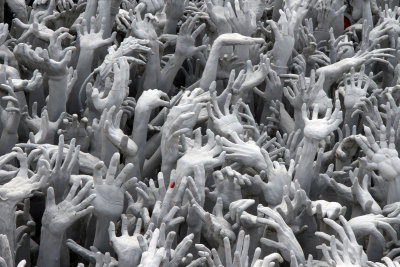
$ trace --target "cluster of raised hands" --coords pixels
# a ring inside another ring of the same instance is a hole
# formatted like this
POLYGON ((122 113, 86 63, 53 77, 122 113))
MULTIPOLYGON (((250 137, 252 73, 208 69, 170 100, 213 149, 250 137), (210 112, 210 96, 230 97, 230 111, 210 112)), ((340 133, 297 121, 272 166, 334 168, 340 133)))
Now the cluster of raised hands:
POLYGON ((0 138, 0 267, 24 266, 57 267, 77 266, 166 267, 274 267, 374 266, 400 267, 400 51, 400 9, 398 0, 105 0, 2 0, 0 4, 0 138))

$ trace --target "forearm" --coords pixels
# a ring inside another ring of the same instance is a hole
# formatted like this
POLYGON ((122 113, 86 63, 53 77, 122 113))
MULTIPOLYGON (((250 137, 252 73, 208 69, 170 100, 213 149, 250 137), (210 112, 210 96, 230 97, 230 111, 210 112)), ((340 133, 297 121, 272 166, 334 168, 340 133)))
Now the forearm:
POLYGON ((384 256, 383 251, 384 253, 384 248, 382 245, 381 241, 376 238, 375 236, 371 235, 370 234, 368 241, 368 243, 366 251, 368 259, 368 260, 378 262, 384 256))
POLYGON ((350 128, 351 129, 353 125, 357 125, 358 121, 358 115, 356 115, 353 117, 351 116, 355 110, 356 109, 350 108, 346 108, 345 117, 344 116, 344 121, 343 125, 345 125, 347 124, 350 128))
MULTIPOLYGON (((150 121, 152 122, 148 123, 154 126, 162 126, 165 121, 165 118, 169 111, 169 109, 165 107, 150 121)), ((182 94, 180 93, 178 93, 178 96, 182 94)))
POLYGON ((288 133, 288 134, 292 133, 295 129, 295 124, 292 118, 285 109, 281 107, 280 110, 280 118, 279 123, 280 121, 279 127, 284 133, 288 133))
POLYGON ((0 21, 3 22, 4 22, 4 10, 5 0, 0 0, 0 21))
POLYGON ((111 0, 102 0, 98 2, 99 8, 98 6, 99 16, 100 20, 98 21, 104 21, 109 24, 111 3, 113 1, 111 0))
POLYGON ((363 0, 363 21, 366 20, 367 22, 368 27, 371 29, 374 27, 373 24, 373 20, 371 6, 370 0, 363 0))
POLYGON ((39 249, 38 266, 53 266, 55 267, 60 266, 60 254, 62 243, 63 237, 63 233, 55 234, 51 233, 46 226, 42 226, 41 231, 40 245, 39 249))
POLYGON ((128 177, 135 177, 139 180, 143 179, 142 178, 142 174, 141 176, 142 170, 142 168, 138 166, 140 165, 141 167, 138 155, 133 156, 125 155, 125 165, 131 163, 134 165, 134 168, 133 168, 131 173, 128 173, 128 177))
POLYGON ((318 148, 317 143, 315 143, 311 140, 305 137, 304 139, 304 144, 302 148, 300 158, 298 163, 294 180, 298 181, 302 189, 309 195, 312 181, 313 164, 315 156, 317 152, 318 148))
POLYGON ((163 174, 165 183, 166 183, 167 186, 169 182, 169 177, 171 173, 172 169, 174 169, 177 158, 172 159, 163 153, 162 154, 162 158, 161 171, 163 174))
POLYGON ((112 219, 106 216, 101 215, 96 217, 97 218, 96 227, 95 238, 93 243, 93 247, 94 246, 99 249, 102 253, 113 251, 111 246, 110 243, 108 232, 108 228, 110 224, 111 221, 116 222, 117 218, 112 219))
POLYGON ((11 152, 12 149, 18 141, 18 134, 16 133, 8 133, 4 128, 0 139, 0 155, 4 155, 10 152, 11 152))
POLYGON ((263 198, 268 206, 273 207, 279 205, 282 200, 282 197, 281 197, 277 199, 275 198, 277 194, 275 192, 277 189, 281 191, 284 189, 282 188, 273 188, 266 183, 263 182, 263 183, 258 184, 258 186, 261 190, 261 194, 263 198))
POLYGON ((396 177, 395 180, 389 182, 387 200, 387 204, 391 204, 400 201, 400 177, 396 177))
POLYGON ((15 256, 15 232, 16 228, 15 213, 16 209, 15 205, 12 205, 4 201, 0 200, 0 233, 6 235, 8 240, 13 260, 14 260, 15 256))
POLYGON ((328 28, 323 28, 324 26, 319 26, 318 29, 314 30, 314 35, 318 43, 322 41, 326 41, 330 39, 329 28, 331 27, 326 26, 328 28))
POLYGON ((103 38, 109 38, 111 35, 112 28, 115 18, 116 14, 118 14, 120 3, 121 5, 121 0, 101 0, 103 1, 99 1, 99 6, 98 11, 99 9, 99 15, 100 19, 98 21, 100 22, 105 21, 104 31, 103 36, 103 38))
POLYGON ((295 128, 295 130, 301 129, 302 130, 304 129, 304 125, 305 125, 302 117, 301 110, 299 109, 294 109, 295 128))
POLYGON ((212 82, 216 80, 218 65, 220 50, 223 46, 217 41, 215 41, 212 47, 208 58, 201 78, 200 81, 200 86, 203 90, 208 91, 209 87, 210 86, 212 82))
POLYGON ((330 89, 332 84, 342 77, 343 73, 345 73, 349 72, 352 67, 356 68, 357 67, 363 63, 363 61, 353 57, 354 58, 346 58, 333 64, 319 68, 316 72, 317 76, 319 76, 323 71, 325 75, 324 90, 327 94, 328 93, 330 89))
POLYGON ((102 134, 101 139, 101 151, 100 158, 106 165, 107 166, 109 165, 111 158, 114 153, 118 152, 118 148, 107 138, 105 134, 102 134))
POLYGON ((161 73, 160 60, 159 47, 158 43, 155 41, 150 41, 149 46, 151 49, 151 53, 150 53, 147 61, 146 68, 144 75, 143 86, 143 90, 160 88, 159 87, 161 73))
POLYGON ((177 74, 186 58, 183 56, 175 53, 169 60, 168 62, 162 70, 161 73, 161 79, 160 88, 163 92, 168 93, 170 90, 172 86, 174 80, 177 74))
POLYGON ((155 175, 156 171, 159 167, 161 162, 161 151, 160 146, 147 161, 145 161, 143 169, 143 177, 150 177, 154 175, 155 175))
POLYGON ((279 10, 282 9, 283 9, 283 0, 276 0, 273 9, 272 20, 276 22, 278 22, 278 21, 280 17, 279 10))
POLYGON ((154 135, 146 142, 144 150, 144 157, 147 159, 151 157, 155 152, 156 151, 160 149, 161 139, 161 133, 158 133, 154 135))
POLYGON ((62 76, 54 77, 50 77, 48 82, 49 86, 49 99, 47 104, 47 108, 49 116, 49 120, 53 122, 57 120, 60 117, 61 113, 66 111, 67 96, 66 94, 68 83, 68 78, 66 74, 62 76))
POLYGON ((234 54, 237 55, 239 63, 240 62, 246 62, 250 57, 250 45, 238 45, 234 47, 234 54))
POLYGON ((90 21, 90 18, 96 15, 97 9, 97 0, 88 0, 86 6, 85 11, 83 17, 87 22, 90 21))
POLYGON ((4 155, 0 157, 0 168, 4 168, 2 167, 12 159, 16 157, 16 152, 11 152, 13 153, 9 153, 4 155))
POLYGON ((78 61, 76 68, 77 74, 77 79, 73 88, 70 94, 68 101, 71 105, 68 107, 72 108, 71 113, 80 113, 79 106, 75 103, 81 103, 85 102, 86 98, 86 90, 82 90, 81 100, 79 96, 81 88, 86 78, 90 75, 91 71, 92 64, 94 56, 94 50, 90 49, 81 48, 78 61))
POLYGON ((138 105, 135 110, 135 117, 132 132, 132 138, 138 147, 138 151, 137 154, 139 158, 140 164, 140 169, 142 169, 143 164, 145 157, 144 151, 146 142, 147 140, 147 133, 149 120, 150 118, 151 110, 149 110, 145 107, 141 107, 138 105))
POLYGON ((177 23, 179 22, 179 18, 178 20, 174 19, 168 19, 167 17, 166 23, 164 27, 163 32, 165 34, 176 34, 177 32, 177 23))
MULTIPOLYGON (((193 232, 194 236, 193 239, 192 239, 195 244, 199 244, 201 241, 201 228, 197 232, 197 229, 194 229, 190 227, 188 227, 187 231, 186 236, 192 234, 193 232)), ((192 252, 196 252, 198 251, 194 251, 192 252)))
POLYGON ((293 47, 289 47, 283 51, 280 47, 287 47, 288 45, 283 43, 277 42, 276 42, 272 51, 271 65, 273 69, 277 72, 278 75, 282 74, 286 74, 288 70, 287 65, 288 62, 291 56, 293 47))

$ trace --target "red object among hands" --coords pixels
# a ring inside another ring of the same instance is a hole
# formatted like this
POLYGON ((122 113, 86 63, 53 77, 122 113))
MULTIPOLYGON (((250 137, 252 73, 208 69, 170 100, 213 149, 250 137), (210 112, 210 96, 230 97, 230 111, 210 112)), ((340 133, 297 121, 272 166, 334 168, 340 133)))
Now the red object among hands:
POLYGON ((349 19, 349 17, 348 19, 345 15, 344 17, 344 30, 348 28, 350 25, 351 27, 351 23, 349 19))
POLYGON ((170 187, 170 188, 174 188, 175 186, 175 182, 171 182, 170 187))

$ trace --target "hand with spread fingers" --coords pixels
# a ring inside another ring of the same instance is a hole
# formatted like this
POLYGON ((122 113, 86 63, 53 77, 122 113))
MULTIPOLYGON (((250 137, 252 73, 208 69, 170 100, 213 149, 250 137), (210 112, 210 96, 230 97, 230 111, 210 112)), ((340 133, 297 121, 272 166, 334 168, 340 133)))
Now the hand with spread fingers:
POLYGON ((119 166, 120 157, 119 153, 115 153, 112 157, 106 174, 106 178, 104 180, 102 174, 104 163, 100 161, 95 167, 93 175, 94 192, 96 197, 93 203, 94 209, 94 215, 97 217, 96 232, 94 244, 100 251, 105 251, 109 248, 108 241, 108 236, 105 232, 109 225, 109 221, 116 221, 121 215, 123 211, 124 197, 125 190, 126 191, 134 186, 137 180, 134 178, 129 178, 128 175, 133 167, 133 164, 128 164, 121 170, 117 176, 116 176, 119 166))

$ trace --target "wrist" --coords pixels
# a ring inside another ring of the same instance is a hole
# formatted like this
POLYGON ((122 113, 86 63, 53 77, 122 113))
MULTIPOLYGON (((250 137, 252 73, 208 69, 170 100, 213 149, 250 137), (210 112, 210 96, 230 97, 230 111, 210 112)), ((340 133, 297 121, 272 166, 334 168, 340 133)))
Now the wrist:
POLYGON ((54 234, 46 227, 42 225, 41 232, 40 245, 38 261, 38 266, 59 266, 60 262, 60 254, 63 236, 63 234, 59 235, 54 234))
POLYGON ((139 101, 136 106, 135 109, 135 117, 140 116, 141 119, 141 116, 145 116, 153 110, 153 109, 154 108, 147 104, 143 104, 139 101))
POLYGON ((82 40, 79 45, 79 47, 80 51, 79 56, 85 55, 83 56, 94 55, 94 52, 96 49, 95 45, 94 47, 92 42, 92 44, 89 43, 93 40, 84 41, 82 40))
POLYGON ((272 63, 271 62, 271 66, 275 71, 275 69, 278 70, 288 70, 287 64, 284 63, 286 62, 278 60, 276 61, 272 63))
POLYGON ((160 68, 160 45, 157 40, 149 40, 148 46, 151 50, 148 54, 148 58, 146 66, 146 71, 151 70, 152 76, 151 76, 153 80, 155 79, 154 74, 155 73, 157 68, 160 68))
POLYGON ((82 46, 81 45, 80 50, 78 61, 83 61, 87 64, 91 64, 92 58, 94 57, 95 49, 90 47, 82 46), (89 61, 90 59, 90 63, 89 61))
POLYGON ((56 232, 52 232, 49 225, 45 224, 42 224, 41 231, 41 245, 42 243, 42 238, 45 243, 52 243, 53 245, 57 245, 56 241, 60 241, 60 244, 62 239, 63 233, 56 232))
POLYGON ((304 129, 304 124, 305 126, 302 115, 301 106, 300 108, 294 107, 294 120, 296 128, 297 129, 304 129))
POLYGON ((153 52, 156 51, 158 52, 159 48, 159 44, 157 40, 153 39, 148 39, 149 41, 148 45, 147 45, 153 52))
POLYGON ((181 17, 181 16, 178 17, 170 15, 171 14, 166 13, 166 23, 176 23, 175 26, 178 23, 181 17))
POLYGON ((121 253, 118 254, 118 266, 121 267, 125 267, 136 266, 139 264, 141 255, 141 251, 133 250, 126 250, 121 253))
POLYGON ((320 24, 317 29, 314 30, 314 35, 317 40, 317 41, 328 40, 329 40, 330 37, 329 30, 330 27, 328 25, 324 26, 320 26, 320 24))
POLYGON ((278 61, 274 62, 271 62, 271 66, 274 71, 278 74, 287 73, 288 71, 288 69, 287 64, 282 61, 278 61))
MULTIPOLYGON (((13 247, 15 239, 15 218, 16 204, 9 202, 5 200, 0 200, 0 214, 1 212, 0 221, 0 233, 3 234, 7 235, 8 240, 11 248, 14 248, 13 247)), ((14 252, 14 250, 13 249, 10 251, 14 252)))
POLYGON ((175 66, 181 66, 185 60, 188 56, 186 54, 182 53, 181 52, 177 50, 174 54, 170 59, 167 63, 175 66))
POLYGON ((318 150, 318 145, 320 141, 321 140, 316 140, 309 137, 304 134, 304 145, 302 149, 302 154, 307 154, 312 153, 318 150))
POLYGON ((220 51, 223 46, 230 46, 231 44, 227 41, 219 37, 214 41, 214 43, 212 45, 210 53, 210 56, 213 51, 218 52, 219 55, 219 49, 220 51))
MULTIPOLYGON (((66 67, 64 70, 60 71, 60 73, 56 75, 54 74, 50 74, 46 73, 47 79, 48 77, 49 83, 50 81, 54 82, 58 82, 62 81, 67 78, 68 73, 68 69, 66 67)), ((51 89, 50 87, 49 85, 49 89, 51 89)))
POLYGON ((331 24, 327 23, 326 22, 325 20, 324 22, 318 23, 318 25, 314 31, 315 32, 327 32, 329 33, 330 26, 329 25, 331 24))
POLYGON ((272 56, 271 65, 273 65, 279 68, 286 68, 287 71, 287 65, 289 60, 291 56, 291 52, 293 47, 289 48, 283 52, 283 50, 279 48, 279 46, 283 46, 285 44, 275 44, 272 50, 271 54, 272 56), (276 47, 277 45, 278 47, 278 48, 276 47), (289 51, 290 49, 290 53, 289 51))

